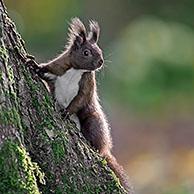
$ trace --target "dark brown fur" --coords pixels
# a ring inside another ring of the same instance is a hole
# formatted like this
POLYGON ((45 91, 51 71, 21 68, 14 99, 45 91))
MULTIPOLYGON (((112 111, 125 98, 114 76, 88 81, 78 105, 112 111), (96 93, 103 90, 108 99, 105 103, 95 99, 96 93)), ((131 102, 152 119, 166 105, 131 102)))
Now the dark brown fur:
MULTIPOLYGON (((131 191, 131 187, 128 185, 127 178, 122 168, 111 153, 112 141, 109 130, 109 127, 107 123, 106 118, 100 106, 96 89, 95 70, 102 66, 103 60, 102 52, 97 43, 99 35, 99 25, 95 22, 90 22, 90 32, 88 36, 87 36, 85 27, 79 19, 75 18, 72 22, 70 26, 69 43, 66 47, 66 51, 61 55, 55 59, 47 63, 40 66, 39 73, 42 78, 46 80, 43 73, 51 73, 57 76, 63 75, 67 70, 71 68, 78 69, 85 69, 88 71, 83 74, 79 83, 79 90, 77 94, 66 108, 66 112, 71 115, 71 114, 76 113, 80 121, 82 133, 95 149, 99 151, 100 154, 106 158, 111 169, 113 170, 120 180, 122 185, 128 190, 128 193, 132 193, 131 191), (84 50, 90 50, 92 56, 86 57, 82 56, 84 50)), ((47 79, 50 86, 52 85, 47 79)), ((49 80, 52 82, 54 80, 49 80)))

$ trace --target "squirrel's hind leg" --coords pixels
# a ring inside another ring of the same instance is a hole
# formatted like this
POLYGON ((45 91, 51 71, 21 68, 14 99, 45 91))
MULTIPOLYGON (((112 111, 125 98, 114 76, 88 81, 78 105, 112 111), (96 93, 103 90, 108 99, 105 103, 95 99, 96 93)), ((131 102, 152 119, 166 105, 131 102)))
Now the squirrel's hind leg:
POLYGON ((109 152, 112 146, 112 142, 108 127, 107 122, 95 115, 93 115, 83 120, 85 121, 81 122, 81 129, 84 136, 91 144, 96 150, 98 150, 101 155, 104 155, 105 152, 109 152))

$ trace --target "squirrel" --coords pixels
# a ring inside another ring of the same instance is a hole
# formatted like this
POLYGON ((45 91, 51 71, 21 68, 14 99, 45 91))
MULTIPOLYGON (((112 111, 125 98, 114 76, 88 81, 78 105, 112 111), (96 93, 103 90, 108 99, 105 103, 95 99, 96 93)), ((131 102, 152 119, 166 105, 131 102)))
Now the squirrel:
POLYGON ((111 154, 112 142, 108 123, 100 105, 96 87, 95 72, 103 66, 104 61, 102 51, 97 44, 99 38, 100 28, 96 21, 90 21, 89 27, 90 27, 89 33, 87 33, 86 28, 79 18, 73 18, 70 24, 68 43, 64 52, 56 58, 47 63, 39 64, 38 66, 34 67, 37 73, 42 79, 46 81, 52 94, 53 94, 57 102, 62 108, 62 115, 64 119, 72 115, 76 115, 82 132, 85 138, 89 141, 93 148, 99 152, 101 156, 105 157, 110 168, 113 170, 120 181, 122 186, 131 194, 132 193, 132 189, 128 182, 127 178, 122 167, 117 162, 114 156, 111 154))

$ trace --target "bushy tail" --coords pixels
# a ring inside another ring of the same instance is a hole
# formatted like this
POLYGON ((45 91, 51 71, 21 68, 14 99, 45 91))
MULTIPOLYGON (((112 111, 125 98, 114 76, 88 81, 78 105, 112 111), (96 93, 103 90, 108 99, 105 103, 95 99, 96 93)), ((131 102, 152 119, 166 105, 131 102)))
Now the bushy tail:
POLYGON ((115 157, 110 153, 109 153, 105 155, 107 162, 109 166, 113 171, 115 174, 119 179, 122 186, 124 187, 128 194, 134 194, 134 193, 132 185, 130 185, 128 178, 128 177, 124 171, 123 167, 120 165, 118 163, 115 157))

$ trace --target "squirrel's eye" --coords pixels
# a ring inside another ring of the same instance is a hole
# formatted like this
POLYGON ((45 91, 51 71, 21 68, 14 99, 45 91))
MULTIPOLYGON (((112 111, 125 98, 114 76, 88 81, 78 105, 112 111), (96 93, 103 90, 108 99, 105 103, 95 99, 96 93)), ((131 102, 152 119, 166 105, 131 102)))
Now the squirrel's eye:
POLYGON ((85 49, 83 53, 85 57, 86 56, 89 56, 91 53, 91 51, 87 49, 85 49))

